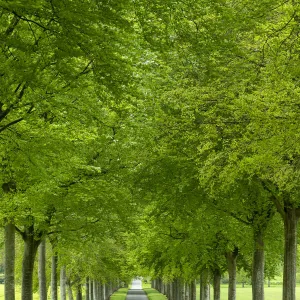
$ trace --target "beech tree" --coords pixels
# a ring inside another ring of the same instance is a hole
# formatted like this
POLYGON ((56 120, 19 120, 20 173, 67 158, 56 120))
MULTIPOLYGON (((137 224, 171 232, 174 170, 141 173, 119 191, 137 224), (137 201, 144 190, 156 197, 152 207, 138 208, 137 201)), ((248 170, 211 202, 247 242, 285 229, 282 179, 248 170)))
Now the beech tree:
MULTIPOLYGON (((73 270, 77 281, 95 280, 91 293, 98 293, 99 282, 108 282, 117 278, 117 273, 132 274, 119 262, 124 260, 124 245, 121 240, 126 231, 129 239, 136 222, 145 243, 141 251, 149 261, 142 260, 142 264, 167 281, 193 280, 209 268, 218 275, 225 264, 225 252, 231 275, 230 299, 234 299, 235 262, 238 253, 250 253, 250 246, 241 239, 236 225, 238 220, 253 239, 253 300, 263 300, 264 252, 271 243, 268 237, 276 209, 282 217, 285 235, 283 300, 295 300, 297 225, 299 217, 298 174, 299 149, 298 143, 299 72, 298 68, 299 4, 294 1, 221 1, 191 0, 183 1, 147 0, 114 2, 91 0, 84 3, 76 0, 23 1, 0 1, 0 31, 1 39, 0 62, 0 155, 2 191, 1 218, 7 227, 7 233, 16 230, 24 240, 22 300, 32 299, 32 271, 37 248, 46 235, 53 239, 59 255, 66 246, 64 266, 73 270), (87 248, 75 254, 80 264, 68 262, 70 250, 82 240, 94 248, 93 239, 102 245, 94 250, 100 257, 102 269, 93 274, 86 264, 87 248), (147 230, 164 252, 157 251, 145 234, 147 230), (216 222, 219 218, 230 224, 230 234, 216 222), (100 255, 106 245, 118 258, 100 255), (216 246, 219 235, 225 238, 216 246), (71 236, 76 242, 72 248, 71 236)), ((12 270, 11 284, 6 296, 14 299, 12 270)), ((137 262, 130 256, 130 263, 136 266, 137 262)))
MULTIPOLYGON (((161 56, 172 69, 172 78, 178 78, 176 89, 166 94, 161 109, 174 118, 159 120, 164 133, 164 139, 172 144, 172 139, 180 140, 182 144, 178 146, 199 166, 199 179, 210 178, 211 182, 209 189, 215 189, 215 177, 233 185, 243 170, 249 179, 258 181, 265 191, 269 193, 269 198, 282 216, 285 223, 286 232, 286 246, 284 280, 284 299, 295 299, 295 273, 297 210, 296 191, 291 187, 297 184, 295 163, 298 151, 293 141, 297 140, 296 120, 298 92, 298 74, 294 67, 297 54, 298 39, 297 34, 298 4, 291 1, 283 3, 275 1, 268 4, 256 1, 240 6, 229 1, 225 3, 189 2, 165 2, 157 1, 150 3, 145 1, 149 6, 141 13, 145 21, 141 24, 150 43, 160 47, 161 56), (154 39, 150 40, 150 33, 153 26, 155 31, 154 39), (189 101, 187 97, 180 97, 185 93, 195 100, 189 101), (167 55, 166 48, 171 50, 167 55), (160 19, 164 25, 158 24, 160 19)), ((263 293, 258 296, 263 299, 263 293)))
MULTIPOLYGON (((74 177, 71 170, 78 169, 79 156, 69 151, 61 151, 84 145, 82 141, 93 135, 89 131, 104 111, 101 103, 116 95, 121 96, 128 81, 128 58, 125 54, 130 43, 129 34, 130 24, 127 3, 110 4, 91 1, 85 4, 74 1, 62 3, 54 1, 49 2, 43 1, 34 2, 23 1, 17 3, 2 1, 0 5, 2 17, 0 27, 2 37, 1 64, 1 93, 4 97, 1 101, 1 132, 4 143, 1 152, 3 169, 11 171, 5 174, 5 178, 16 178, 18 187, 18 201, 13 203, 17 208, 14 212, 18 232, 22 234, 25 244, 23 269, 22 299, 32 299, 32 269, 37 248, 41 240, 53 226, 52 222, 57 209, 58 198, 56 194, 62 184, 74 177), (120 32, 129 32, 125 36, 120 32), (69 160, 69 169, 67 165, 67 156, 69 160), (17 149, 17 154, 11 153, 17 149)), ((81 179, 77 172, 75 180, 81 179)), ((81 153, 87 154, 85 147, 81 153)), ((95 126, 91 132, 97 131, 95 126)), ((86 155, 83 159, 90 160, 86 155)))

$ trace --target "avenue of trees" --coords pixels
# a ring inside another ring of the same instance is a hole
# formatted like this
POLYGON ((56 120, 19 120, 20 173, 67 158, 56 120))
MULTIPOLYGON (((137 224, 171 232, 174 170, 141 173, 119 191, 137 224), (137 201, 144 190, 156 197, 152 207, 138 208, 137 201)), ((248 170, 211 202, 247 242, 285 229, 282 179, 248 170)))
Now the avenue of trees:
POLYGON ((283 266, 283 300, 296 300, 297 232, 300 213, 300 143, 300 73, 299 64, 300 4, 293 0, 122 0, 118 1, 80 0, 0 0, 0 144, 1 186, 0 217, 4 228, 5 300, 15 300, 16 285, 22 285, 22 300, 32 300, 34 290, 40 292, 40 299, 46 299, 51 284, 51 299, 57 299, 59 285, 60 299, 82 298, 84 285, 86 300, 106 300, 115 289, 135 275, 152 276, 154 287, 172 299, 195 299, 195 281, 200 278, 201 300, 210 300, 209 283, 214 287, 214 300, 220 300, 220 277, 227 271, 229 278, 228 300, 235 300, 237 270, 243 270, 251 279, 253 300, 264 300, 264 281, 275 276, 279 266, 283 266))

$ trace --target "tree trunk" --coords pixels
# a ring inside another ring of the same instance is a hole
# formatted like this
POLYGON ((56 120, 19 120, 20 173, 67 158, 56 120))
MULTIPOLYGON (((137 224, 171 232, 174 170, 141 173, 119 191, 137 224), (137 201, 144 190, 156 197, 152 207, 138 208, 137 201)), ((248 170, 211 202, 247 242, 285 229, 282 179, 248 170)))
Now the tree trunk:
POLYGON ((94 296, 93 300, 98 300, 98 294, 97 287, 98 289, 98 284, 96 280, 94 280, 93 283, 93 296, 94 296))
POLYGON ((228 296, 228 300, 236 300, 236 261, 238 254, 238 248, 235 248, 233 252, 228 252, 226 255, 228 267, 229 279, 228 296))
POLYGON ((57 288, 58 284, 57 271, 57 264, 58 258, 56 253, 52 256, 51 273, 51 300, 57 300, 58 298, 57 288))
POLYGON ((77 291, 76 300, 82 300, 82 289, 81 284, 78 284, 77 287, 77 291))
POLYGON ((102 300, 105 300, 106 298, 106 286, 103 282, 102 284, 102 290, 101 288, 102 293, 101 294, 102 300))
POLYGON ((178 279, 175 279, 174 283, 175 287, 175 291, 174 296, 175 300, 180 300, 184 299, 183 294, 183 286, 182 282, 180 278, 176 278, 178 279))
POLYGON ((180 297, 180 293, 179 280, 177 277, 174 281, 174 299, 177 300, 181 300, 180 297))
POLYGON ((98 281, 98 294, 99 300, 100 300, 104 299, 102 297, 102 283, 98 281))
POLYGON ((296 274, 297 252, 297 223, 298 225, 297 209, 293 208, 285 207, 284 225, 285 245, 284 254, 284 258, 283 281, 283 300, 296 300, 296 295, 295 291, 296 285, 296 274))
POLYGON ((111 294, 112 296, 113 290, 112 285, 112 281, 110 281, 108 285, 109 287, 109 293, 108 298, 110 298, 111 294))
POLYGON ((66 293, 67 295, 66 288, 66 271, 65 266, 62 266, 60 272, 60 300, 66 300, 66 293))
POLYGON ((36 239, 34 235, 34 229, 33 225, 32 225, 27 228, 25 233, 23 234, 24 246, 24 252, 22 266, 22 300, 32 300, 33 298, 32 286, 33 280, 33 275, 34 263, 37 252, 38 247, 41 241, 41 240, 36 239))
POLYGON ((15 272, 14 274, 15 266, 15 228, 14 224, 10 223, 8 223, 5 227, 5 260, 4 264, 5 270, 5 300, 15 300, 15 272))
POLYGON ((200 280, 200 300, 210 300, 210 292, 209 277, 209 273, 208 269, 204 269, 201 273, 200 280))
POLYGON ((89 295, 89 277, 87 277, 86 280, 86 286, 85 284, 86 288, 86 293, 85 291, 86 296, 86 300, 90 300, 89 295))
POLYGON ((167 285, 167 297, 169 300, 173 300, 172 288, 172 284, 170 281, 167 285))
POLYGON ((190 284, 187 282, 185 282, 184 285, 184 299, 186 300, 190 300, 190 284))
POLYGON ((160 293, 165 294, 164 285, 164 283, 162 279, 160 279, 160 293))
POLYGON ((220 292, 221 278, 221 274, 220 269, 216 268, 218 269, 214 269, 213 276, 214 276, 213 281, 214 298, 214 300, 220 300, 220 296, 221 296, 220 292))
POLYGON ((197 295, 196 292, 196 280, 193 280, 191 283, 191 300, 196 300, 197 295))
POLYGON ((254 244, 255 242, 253 255, 252 276, 252 300, 264 300, 264 249, 263 234, 261 230, 254 233, 254 244))
POLYGON ((176 279, 174 279, 172 283, 172 292, 173 298, 171 299, 177 300, 176 297, 176 279))
POLYGON ((161 292, 161 279, 159 278, 157 278, 157 289, 156 287, 157 291, 161 292))
POLYGON ((47 300, 47 292, 46 273, 46 241, 47 240, 43 239, 40 244, 39 249, 38 269, 39 289, 40 300, 47 300))
POLYGON ((73 296, 72 285, 69 279, 67 279, 67 286, 68 292, 69 300, 73 300, 73 296))
POLYGON ((89 282, 89 296, 90 300, 94 300, 93 293, 93 281, 90 277, 89 282))

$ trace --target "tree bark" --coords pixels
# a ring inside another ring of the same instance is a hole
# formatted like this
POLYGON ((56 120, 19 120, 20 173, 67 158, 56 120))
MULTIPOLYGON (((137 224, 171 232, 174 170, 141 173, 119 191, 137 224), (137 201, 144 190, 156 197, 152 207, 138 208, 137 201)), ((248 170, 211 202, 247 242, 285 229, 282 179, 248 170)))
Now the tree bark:
POLYGON ((196 292, 196 280, 193 280, 191 283, 191 300, 196 300, 197 295, 196 292))
POLYGON ((172 283, 172 292, 173 298, 171 299, 177 300, 176 297, 176 287, 177 283, 176 285, 176 279, 174 279, 172 283))
POLYGON ((190 284, 187 282, 185 282, 184 285, 184 299, 186 300, 190 300, 190 284))
POLYGON ((102 297, 102 283, 98 282, 98 299, 100 300, 104 299, 102 297))
POLYGON ((89 295, 89 277, 87 277, 86 280, 86 285, 85 283, 86 289, 86 293, 85 291, 86 296, 86 300, 90 300, 89 295))
POLYGON ((111 280, 108 284, 109 292, 108 298, 110 298, 111 294, 112 296, 113 290, 112 286, 112 282, 111 280))
POLYGON ((160 292, 161 292, 161 279, 159 278, 157 278, 156 283, 156 290, 160 292))
POLYGON ((255 242, 253 255, 252 276, 252 300, 264 300, 264 247, 263 234, 262 230, 258 230, 260 231, 254 232, 254 244, 255 242))
POLYGON ((297 209, 295 208, 285 207, 284 224, 285 245, 284 254, 284 258, 283 281, 283 300, 296 300, 296 294, 295 290, 296 286, 296 274, 297 252, 297 228, 298 222, 297 209))
POLYGON ((47 292, 46 273, 46 241, 47 240, 43 239, 40 244, 39 249, 38 269, 39 289, 40 300, 47 300, 47 292))
POLYGON ((209 273, 208 269, 205 268, 201 273, 200 280, 200 300, 209 300, 210 298, 210 292, 209 277, 209 273))
POLYGON ((57 271, 57 264, 58 258, 56 253, 52 256, 51 273, 51 300, 57 300, 58 298, 57 288, 58 284, 57 271))
POLYGON ((76 300, 82 300, 82 289, 81 284, 78 284, 77 287, 77 291, 76 300))
POLYGON ((184 299, 183 289, 183 285, 181 280, 182 279, 178 278, 177 279, 176 278, 174 282, 175 287, 175 291, 174 296, 175 300, 180 300, 184 299))
POLYGON ((98 300, 98 294, 97 287, 98 289, 98 284, 96 280, 94 280, 93 283, 93 296, 94 296, 93 300, 98 300))
POLYGON ((24 252, 22 266, 22 295, 21 299, 24 300, 32 300, 33 298, 32 286, 33 280, 33 275, 34 263, 37 252, 38 247, 41 241, 40 239, 35 238, 34 233, 34 226, 30 225, 23 234, 24 246, 24 252))
MULTIPOLYGON (((7 224, 6 223, 4 232, 5 244, 5 258, 4 263, 5 281, 5 285, 4 290, 5 300, 15 300, 15 226, 12 220, 6 220, 7 224)), ((12 181, 2 183, 2 189, 5 194, 10 193, 16 193, 16 182, 12 181)), ((17 20, 15 24, 19 23, 17 20)))
POLYGON ((167 297, 169 300, 173 300, 172 287, 172 282, 169 282, 167 285, 167 297))
POLYGON ((66 288, 66 270, 65 266, 62 266, 60 272, 60 300, 66 300, 67 289, 66 288))
POLYGON ((15 300, 15 246, 15 228, 14 224, 10 223, 9 223, 5 225, 5 260, 4 264, 5 272, 5 300, 15 300))
POLYGON ((228 267, 229 279, 228 296, 228 300, 236 300, 236 261, 238 254, 238 248, 235 248, 233 252, 228 252, 226 255, 228 267))
POLYGON ((104 283, 102 283, 101 287, 101 291, 102 293, 101 294, 102 300, 105 300, 106 298, 106 284, 104 283))
POLYGON ((89 282, 89 296, 90 300, 94 300, 93 293, 93 281, 90 277, 89 282))
POLYGON ((162 279, 160 279, 160 293, 165 294, 164 283, 162 279))
POLYGON ((69 300, 73 300, 73 296, 72 285, 70 279, 67 279, 67 286, 68 292, 69 300))
POLYGON ((214 300, 220 300, 221 294, 220 286, 221 284, 221 274, 220 269, 216 268, 215 270, 214 268, 213 277, 214 275, 213 282, 214 298, 214 300))

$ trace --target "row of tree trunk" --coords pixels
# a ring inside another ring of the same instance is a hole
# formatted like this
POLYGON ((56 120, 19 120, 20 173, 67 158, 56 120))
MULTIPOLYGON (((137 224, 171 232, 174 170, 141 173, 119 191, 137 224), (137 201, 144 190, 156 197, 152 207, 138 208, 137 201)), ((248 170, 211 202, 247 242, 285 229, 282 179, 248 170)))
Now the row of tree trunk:
MULTIPOLYGON (((182 279, 176 278, 173 282, 165 283, 162 279, 158 278, 151 281, 152 288, 156 289, 161 293, 167 296, 168 300, 196 300, 196 280, 186 282, 182 279)), ((200 278, 200 300, 210 300, 210 283, 212 280, 214 293, 213 300, 220 300, 221 296, 220 292, 221 278, 221 273, 220 269, 216 268, 214 270, 210 270, 206 268, 204 268, 201 273, 200 278)), ((236 261, 238 253, 237 248, 233 252, 229 252, 226 256, 228 265, 229 280, 228 295, 228 300, 236 300, 236 261)))
MULTIPOLYGON (((55 253, 52 257, 51 268, 51 300, 58 300, 58 286, 60 286, 60 299, 63 300, 69 299, 70 300, 83 300, 83 293, 82 288, 85 287, 85 300, 108 300, 111 295, 119 288, 119 280, 107 283, 100 283, 99 281, 86 278, 86 283, 84 284, 79 276, 72 280, 68 277, 65 266, 62 266, 60 270, 60 276, 58 276, 58 257, 55 253), (72 295, 75 291, 76 296, 72 295)), ((39 291, 39 296, 40 300, 47 300, 48 287, 46 277, 46 243, 44 238, 39 244, 25 242, 22 270, 22 300, 32 300, 33 296, 32 288, 33 270, 35 255, 38 247, 38 269, 39 291)), ((5 300, 15 300, 15 276, 14 272, 15 266, 15 226, 9 222, 5 227, 5 300)))
MULTIPOLYGON (((95 280, 91 280, 90 278, 86 278, 86 285, 85 283, 86 291, 86 295, 85 300, 108 300, 113 293, 120 287, 119 285, 119 281, 117 280, 114 282, 110 282, 105 284, 95 280)), ((78 300, 80 299, 75 299, 78 300)))
POLYGON ((159 279, 152 280, 151 286, 158 291, 163 294, 170 300, 196 300, 196 281, 194 280, 190 282, 185 282, 177 277, 173 282, 165 283, 161 280, 163 279, 157 278, 159 279))
MULTIPOLYGON (((177 278, 171 282, 165 283, 162 279, 158 278, 151 281, 152 288, 156 289, 161 293, 167 296, 168 300, 196 300, 196 280, 188 282, 184 281, 183 279, 177 278)), ((200 278, 200 300, 211 300, 210 289, 210 282, 212 282, 214 294, 213 297, 214 300, 220 300, 221 298, 220 290, 221 280, 221 272, 218 268, 211 270, 204 268, 201 273, 200 278)), ((237 252, 233 252, 228 255, 229 278, 228 299, 231 300, 236 300, 236 264, 237 252)))

